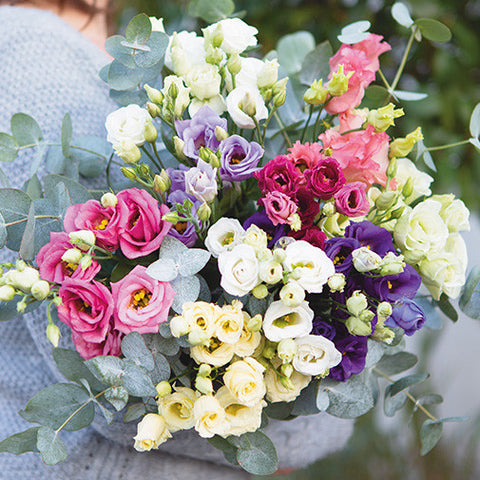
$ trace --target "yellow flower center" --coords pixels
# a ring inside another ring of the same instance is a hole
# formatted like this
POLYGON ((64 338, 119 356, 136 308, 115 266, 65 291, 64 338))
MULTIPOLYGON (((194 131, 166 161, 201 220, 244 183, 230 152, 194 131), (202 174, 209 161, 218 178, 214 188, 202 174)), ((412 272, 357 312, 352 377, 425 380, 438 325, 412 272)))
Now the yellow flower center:
POLYGON ((132 295, 129 307, 136 309, 135 310, 143 309, 148 305, 150 300, 152 296, 151 292, 148 291, 144 289, 142 289, 137 291, 132 295))

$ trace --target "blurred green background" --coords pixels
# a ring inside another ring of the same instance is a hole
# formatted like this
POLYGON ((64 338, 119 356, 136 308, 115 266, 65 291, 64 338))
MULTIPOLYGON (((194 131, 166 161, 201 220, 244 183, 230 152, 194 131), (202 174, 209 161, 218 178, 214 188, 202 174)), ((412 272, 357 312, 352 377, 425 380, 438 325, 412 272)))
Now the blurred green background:
MULTIPOLYGON (((429 93, 429 98, 418 102, 404 102, 405 116, 398 123, 394 136, 401 136, 421 125, 424 133, 426 147, 432 147, 464 140, 469 137, 468 128, 470 115, 480 98, 480 0, 413 0, 407 3, 414 18, 434 18, 446 24, 452 31, 453 39, 445 44, 433 44, 427 40, 415 44, 400 84, 399 89, 429 93)), ((274 478, 306 480, 315 479, 384 480, 474 480, 479 478, 478 463, 480 432, 480 416, 471 418, 425 457, 419 455, 418 431, 424 418, 417 414, 412 419, 410 406, 397 414, 395 420, 379 420, 383 412, 370 413, 357 421, 355 431, 346 449, 290 476, 274 478)), ((235 0, 236 9, 246 22, 257 27, 261 51, 265 53, 274 48, 280 36, 300 30, 307 30, 313 33, 318 43, 328 39, 336 51, 340 45, 336 37, 343 26, 359 20, 369 20, 372 25, 371 32, 383 35, 394 49, 381 57, 382 68, 388 79, 392 80, 404 48, 409 32, 394 21, 390 12, 393 1, 372 0, 235 0)), ((455 148, 432 152, 438 172, 427 171, 435 178, 434 188, 437 193, 453 192, 462 198, 470 209, 479 212, 480 155, 470 144, 455 148)), ((118 9, 117 18, 119 28, 123 27, 134 14, 141 12, 164 18, 167 34, 176 30, 200 28, 205 25, 185 15, 189 0, 130 0, 118 9)), ((423 341, 415 347, 423 361, 415 371, 426 371, 431 351, 443 332, 424 332, 423 341)), ((440 378, 433 378, 440 393, 449 387, 440 378)), ((433 388, 427 382, 420 393, 433 388)), ((450 412, 454 415, 464 412, 450 412)))

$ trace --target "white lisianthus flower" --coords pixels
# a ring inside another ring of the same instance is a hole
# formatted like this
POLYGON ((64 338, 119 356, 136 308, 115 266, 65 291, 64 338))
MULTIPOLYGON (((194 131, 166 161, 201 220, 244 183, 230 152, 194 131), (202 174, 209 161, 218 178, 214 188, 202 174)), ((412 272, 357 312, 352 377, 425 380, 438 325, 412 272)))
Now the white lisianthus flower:
POLYGON ((237 399, 231 394, 227 387, 223 386, 218 391, 215 396, 225 411, 228 428, 224 433, 223 436, 235 435, 238 436, 247 432, 254 432, 260 428, 261 422, 262 410, 267 404, 263 399, 251 406, 239 404, 237 399))
POLYGON ((382 258, 376 253, 367 247, 361 247, 352 251, 353 265, 357 271, 363 273, 372 271, 378 269, 382 264, 382 258))
POLYGON ((412 263, 418 263, 429 254, 441 251, 444 247, 449 234, 448 228, 440 215, 441 203, 433 200, 429 199, 417 205, 412 209, 408 207, 400 218, 395 226, 394 233, 394 238, 396 243, 400 248, 407 262, 412 263))
MULTIPOLYGON (((240 57, 241 67, 240 71, 235 77, 235 87, 243 87, 251 89, 257 89, 257 78, 259 74, 264 66, 264 62, 262 60, 252 57, 240 57)), ((229 90, 233 90, 233 85, 229 76, 227 76, 227 87, 229 90)))
MULTIPOLYGON (((252 356, 262 340, 262 336, 260 332, 251 332, 244 326, 241 333, 239 340, 235 343, 234 348, 234 354, 242 358, 252 356)), ((245 317, 246 315, 245 321, 250 320, 249 316, 244 312, 245 317)))
POLYGON ((287 284, 284 285, 280 291, 279 295, 281 300, 286 306, 293 307, 299 306, 303 302, 305 298, 305 291, 303 287, 297 282, 293 280, 289 280, 287 284))
MULTIPOLYGON (((268 368, 265 373, 264 379, 267 391, 266 397, 268 401, 273 403, 278 402, 290 402, 296 399, 300 393, 302 389, 306 387, 311 381, 311 376, 302 374, 294 370, 289 379, 291 388, 286 387, 280 380, 280 377, 274 369, 268 368)), ((277 368, 280 364, 280 362, 274 360, 274 364, 277 368)))
POLYGON ((246 358, 235 362, 230 365, 223 376, 224 384, 240 405, 253 406, 265 397, 266 390, 263 378, 263 373, 265 369, 260 363, 251 357, 246 358))
POLYGON ((279 342, 283 339, 301 337, 309 334, 312 328, 312 322, 315 314, 306 301, 295 307, 290 307, 284 304, 283 301, 273 301, 264 314, 263 328, 266 338, 274 342, 279 342))
POLYGON ((204 38, 197 36, 195 32, 182 31, 176 32, 171 36, 165 55, 165 66, 179 76, 185 77, 192 68, 197 65, 206 65, 206 55, 204 45, 204 38))
POLYGON ((224 435, 224 434, 228 427, 225 411, 216 398, 210 395, 204 395, 197 399, 194 405, 195 431, 196 430, 202 438, 210 438, 216 435, 224 435))
POLYGON ((230 92, 226 99, 227 108, 228 112, 232 119, 239 128, 251 129, 255 128, 255 123, 251 116, 252 116, 259 122, 268 117, 268 110, 265 105, 264 101, 257 88, 238 87, 230 92))
POLYGON ((245 233, 245 231, 237 219, 223 217, 209 228, 205 241, 205 245, 209 252, 216 258, 223 252, 231 249, 235 246, 240 243, 241 239, 245 233))
POLYGON ((308 293, 322 293, 323 285, 327 283, 329 277, 335 273, 335 268, 333 263, 327 256, 324 251, 303 240, 299 240, 288 245, 285 250, 286 257, 283 263, 285 269, 289 272, 295 272, 297 281, 308 293))
POLYGON ((163 23, 163 18, 157 18, 153 16, 150 16, 149 19, 151 23, 152 27, 152 32, 158 31, 157 32, 165 33, 165 31, 163 23))
POLYGON ((157 449, 159 445, 163 443, 167 440, 172 437, 166 426, 164 418, 156 413, 150 413, 145 415, 139 423, 137 427, 137 434, 134 438, 135 442, 133 447, 139 452, 149 451, 153 449, 157 449))
POLYGON ((243 238, 242 242, 253 247, 257 252, 263 251, 267 249, 268 241, 267 235, 265 231, 264 231, 256 225, 252 223, 248 228, 243 238))
POLYGON ((145 143, 145 129, 147 124, 151 123, 151 117, 148 111, 135 104, 131 104, 126 107, 123 107, 111 113, 107 116, 105 125, 107 132, 107 141, 111 143, 114 147, 119 147, 122 143, 133 144, 140 146, 145 143))
POLYGON ((411 203, 418 198, 424 195, 429 197, 431 194, 430 184, 433 182, 433 178, 429 175, 419 170, 412 161, 406 158, 397 158, 397 171, 394 178, 397 184, 397 190, 401 191, 410 177, 413 181, 412 185, 413 189, 412 194, 405 199, 407 203, 411 203))
POLYGON ((180 430, 184 430, 192 428, 195 423, 193 410, 195 402, 199 396, 199 394, 190 388, 184 387, 174 387, 175 391, 157 400, 159 412, 165 420, 168 429, 173 433, 180 430))
POLYGON ((292 363, 296 371, 305 375, 310 375, 314 376, 323 374, 340 363, 343 355, 336 349, 334 343, 330 340, 322 336, 314 335, 308 335, 303 337, 294 339, 299 349, 295 355, 292 363))
POLYGON ((188 106, 190 102, 190 88, 185 86, 183 80, 179 77, 175 75, 168 75, 164 80, 164 85, 162 89, 162 93, 166 99, 169 98, 169 89, 173 83, 177 88, 178 93, 174 101, 174 113, 177 118, 181 118, 185 110, 188 106))
POLYGON ((277 82, 279 65, 277 58, 272 60, 268 60, 264 62, 262 68, 257 76, 257 88, 270 88, 277 82))
POLYGON ((224 305, 219 312, 215 321, 215 336, 222 342, 232 344, 236 344, 241 337, 244 325, 244 316, 242 310, 241 311, 242 305, 240 302, 235 302, 231 305, 224 305))
POLYGON ((208 31, 213 34, 219 25, 221 26, 223 37, 223 41, 220 47, 226 54, 241 54, 247 47, 257 45, 256 35, 259 31, 254 27, 250 26, 240 19, 238 18, 227 18, 209 26, 204 31, 204 35, 208 35, 208 31))
POLYGON ((192 95, 201 100, 205 100, 217 96, 220 91, 221 77, 218 71, 218 67, 208 64, 195 66, 188 72, 186 78, 186 84, 190 87, 192 95))
POLYGON ((195 302, 187 302, 182 305, 182 316, 188 326, 188 331, 198 329, 205 333, 206 337, 209 338, 213 336, 216 328, 216 319, 220 311, 220 307, 214 304, 201 301, 195 302))
POLYGON ((261 262, 260 265, 259 276, 262 281, 268 284, 272 285, 277 283, 281 281, 283 277, 283 269, 281 264, 272 260, 261 262))
POLYGON ((211 338, 208 345, 196 345, 190 349, 190 356, 199 364, 205 363, 216 367, 220 367, 229 363, 232 359, 235 352, 235 346, 232 344, 219 342, 216 338, 211 338))
POLYGON ((229 294, 239 296, 243 296, 249 293, 259 282, 259 263, 257 259, 255 250, 249 245, 240 244, 235 246, 231 251, 226 251, 221 253, 218 258, 218 267, 222 276, 220 284, 223 289, 229 294))
POLYGON ((470 231, 469 216, 470 212, 462 200, 458 199, 457 200, 453 194, 446 194, 444 195, 433 195, 430 199, 440 202, 442 206, 440 212, 440 216, 442 217, 451 233, 462 231, 470 231))
POLYGON ((201 100, 197 98, 193 98, 188 109, 190 117, 193 117, 203 106, 207 106, 219 115, 226 111, 226 105, 223 95, 219 94, 215 96, 205 100, 201 100))

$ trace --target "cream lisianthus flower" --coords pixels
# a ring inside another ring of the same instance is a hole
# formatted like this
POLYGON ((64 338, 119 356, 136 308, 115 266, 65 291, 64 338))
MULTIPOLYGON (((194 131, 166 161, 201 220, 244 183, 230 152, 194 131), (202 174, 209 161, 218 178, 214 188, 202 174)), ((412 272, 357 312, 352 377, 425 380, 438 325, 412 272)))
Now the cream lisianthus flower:
POLYGON ((254 248, 258 252, 267 249, 268 240, 266 232, 260 229, 257 225, 253 224, 248 227, 243 238, 243 243, 249 245, 254 248))
POLYGON ((210 395, 203 395, 195 401, 194 407, 195 429, 202 438, 210 438, 216 435, 224 435, 224 433, 228 428, 225 411, 216 398, 210 395))
POLYGON ((195 32, 182 31, 176 32, 171 36, 165 55, 165 66, 179 76, 185 77, 192 68, 197 65, 206 65, 206 56, 203 37, 197 36, 195 32))
MULTIPOLYGON (((303 388, 304 388, 311 382, 311 375, 304 375, 294 370, 289 379, 291 388, 287 388, 280 380, 280 377, 274 369, 268 368, 265 373, 264 379, 267 391, 266 396, 267 400, 273 403, 278 402, 291 402, 297 398, 303 388)), ((281 363, 277 360, 273 360, 274 367, 278 367, 281 363)))
POLYGON ((201 100, 205 100, 217 96, 220 91, 221 77, 218 71, 218 67, 208 64, 195 66, 188 72, 186 78, 186 84, 190 87, 192 95, 201 100))
POLYGON ((134 447, 136 450, 141 452, 145 451, 149 451, 153 449, 157 449, 159 445, 163 443, 172 436, 167 428, 164 418, 161 415, 150 413, 145 415, 139 423, 137 427, 137 434, 134 438, 135 442, 134 447))
MULTIPOLYGON (((242 358, 252 356, 259 345, 261 341, 262 337, 261 332, 250 332, 244 324, 241 335, 239 339, 234 346, 234 353, 242 358)), ((249 318, 248 314, 245 313, 243 314, 249 318)))
POLYGON ((221 308, 216 317, 215 324, 215 336, 222 342, 234 344, 240 339, 244 325, 244 316, 242 310, 242 303, 237 301, 232 303, 232 305, 226 305, 221 308))
POLYGON ((174 387, 175 391, 163 397, 158 399, 157 403, 159 408, 159 413, 164 419, 169 430, 173 433, 180 430, 184 430, 192 428, 195 423, 193 410, 194 404, 200 394, 189 388, 185 387, 174 387))
POLYGON ((260 363, 251 357, 248 357, 243 360, 237 361, 233 363, 228 367, 226 372, 223 377, 224 383, 230 392, 241 405, 252 406, 262 399, 266 393, 265 386, 263 379, 263 373, 265 369, 260 363))
POLYGON ((166 100, 172 100, 174 101, 173 110, 174 108, 174 113, 177 118, 181 118, 185 110, 188 106, 190 102, 190 88, 185 86, 182 78, 174 75, 170 75, 165 77, 163 85, 162 92, 166 100), (169 92, 172 85, 175 85, 177 93, 174 99, 169 96, 169 92))
POLYGON ((412 161, 406 158, 396 158, 397 166, 397 170, 394 178, 396 182, 398 191, 401 191, 409 179, 412 178, 412 192, 409 196, 405 198, 405 202, 409 204, 416 200, 418 198, 424 195, 429 197, 431 194, 430 185, 433 181, 433 178, 429 175, 419 170, 412 161))
POLYGON ((227 387, 223 386, 218 391, 215 396, 225 411, 226 416, 226 420, 228 427, 222 436, 226 437, 230 435, 234 435, 238 436, 248 432, 254 432, 260 428, 261 422, 262 410, 268 404, 263 400, 261 400, 251 407, 245 405, 239 404, 237 400, 230 392, 227 387))
POLYGON ((342 356, 340 352, 335 347, 334 343, 323 336, 313 335, 307 335, 307 336, 295 339, 298 349, 293 359, 293 366, 296 371, 304 375, 321 375, 341 362, 342 356))
POLYGON ((283 269, 281 264, 273 260, 269 260, 260 263, 259 276, 262 281, 268 284, 272 285, 277 283, 281 281, 283 277, 283 269))
POLYGON ((207 337, 210 337, 214 335, 216 327, 216 319, 220 311, 220 307, 214 304, 201 301, 196 302, 187 302, 182 307, 182 316, 190 327, 190 330, 199 329, 204 332, 207 337))
POLYGON ((205 245, 209 252, 216 258, 222 253, 231 249, 240 243, 241 239, 245 233, 245 231, 237 219, 223 217, 209 228, 205 241, 205 245))
POLYGON ((199 364, 205 363, 216 367, 220 367, 225 365, 230 362, 233 357, 235 349, 235 346, 231 344, 221 342, 213 336, 208 345, 196 345, 190 349, 190 356, 199 364))
POLYGON ((439 202, 442 206, 439 213, 446 224, 450 232, 453 233, 461 231, 470 231, 469 217, 470 213, 468 209, 465 205, 462 200, 458 199, 457 200, 453 194, 446 194, 444 195, 433 195, 430 199, 439 202))
POLYGON ((120 147, 123 142, 140 146, 145 143, 145 129, 147 124, 151 124, 151 117, 148 111, 135 104, 132 104, 116 110, 108 115, 106 119, 105 125, 107 132, 107 141, 111 143, 114 147, 120 147))
POLYGON ((255 129, 255 121, 251 118, 254 117, 258 123, 268 117, 268 110, 262 97, 257 87, 242 86, 234 89, 230 92, 226 99, 227 109, 230 116, 235 123, 239 128, 250 129, 255 129))
POLYGON ((238 18, 228 18, 220 21, 209 26, 203 30, 204 36, 208 37, 210 33, 212 36, 219 26, 223 35, 223 40, 220 47, 226 54, 241 54, 248 46, 255 46, 257 43, 256 35, 259 31, 254 27, 250 26, 242 20, 238 18))

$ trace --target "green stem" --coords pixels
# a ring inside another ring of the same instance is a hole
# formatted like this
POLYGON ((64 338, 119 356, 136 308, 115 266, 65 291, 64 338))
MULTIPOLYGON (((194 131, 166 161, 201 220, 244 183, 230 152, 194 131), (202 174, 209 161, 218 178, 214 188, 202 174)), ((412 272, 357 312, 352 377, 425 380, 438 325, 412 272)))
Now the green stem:
POLYGON ((157 147, 155 142, 153 142, 153 149, 156 156, 160 165, 162 170, 166 169, 165 168, 161 159, 158 153, 157 147))
POLYGON ((434 147, 427 148, 426 150, 429 151, 436 151, 463 145, 467 144, 471 141, 469 140, 464 140, 462 141, 461 141, 449 144, 442 145, 434 147))
POLYGON ((282 134, 284 137, 289 147, 293 146, 292 145, 292 143, 288 134, 286 131, 286 127, 277 111, 275 111, 274 114, 274 116, 278 123, 281 129, 282 134))
POLYGON ((252 117, 251 117, 255 124, 255 130, 257 134, 257 138, 263 149, 264 146, 261 133, 260 126, 258 121, 254 116, 252 117))
POLYGON ((391 87, 389 83, 383 73, 381 69, 379 69, 378 72, 386 88, 390 91, 391 87))
POLYGON ((143 144, 140 148, 142 148, 140 149, 146 153, 146 154, 150 159, 155 166, 157 168, 160 170, 163 168, 158 164, 156 160, 148 151, 143 144))
POLYGON ((310 121, 313 114, 313 105, 310 105, 309 110, 309 115, 307 119, 301 135, 300 142, 303 143, 304 141, 305 135, 310 121))
MULTIPOLYGON (((26 218, 19 220, 5 224, 4 226, 7 227, 27 222, 28 219, 26 218)), ((55 219, 60 220, 60 218, 56 216, 44 215, 38 215, 33 218, 38 219, 55 219)))

